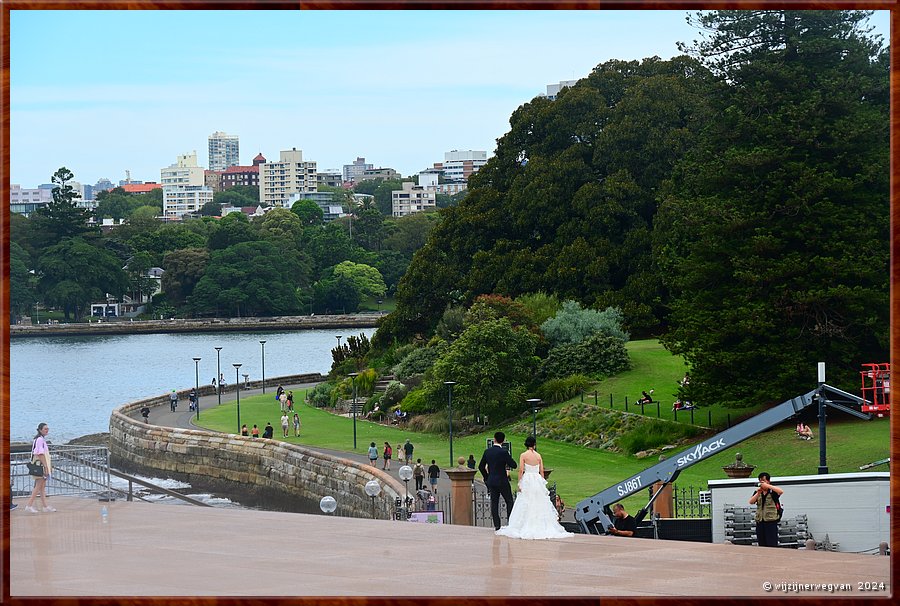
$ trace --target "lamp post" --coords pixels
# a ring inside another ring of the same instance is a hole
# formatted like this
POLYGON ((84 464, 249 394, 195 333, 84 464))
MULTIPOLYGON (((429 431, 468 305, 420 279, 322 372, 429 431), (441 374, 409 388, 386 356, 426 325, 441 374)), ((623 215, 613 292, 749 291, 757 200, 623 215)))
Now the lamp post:
POLYGON ((538 409, 539 404, 541 403, 541 399, 537 398, 532 398, 527 400, 532 409, 533 415, 533 430, 532 437, 536 438, 536 413, 538 409))
POLYGON ((358 375, 358 373, 354 372, 349 374, 352 382, 352 398, 351 409, 353 421, 353 449, 356 450, 357 446, 356 412, 356 402, 357 396, 355 384, 355 379, 358 375))
POLYGON ((366 483, 365 487, 365 491, 367 495, 371 497, 372 501, 372 518, 375 519, 375 498, 380 494, 381 490, 381 486, 377 481, 373 479, 366 483))
POLYGON ((413 475, 413 469, 408 465, 404 465, 398 470, 398 474, 405 484, 405 497, 403 510, 406 514, 406 519, 409 519, 409 507, 408 484, 413 475))
POLYGON ((336 335, 337 343, 337 348, 340 349, 340 341, 342 337, 342 335, 336 335))
POLYGON ((260 340, 259 343, 261 344, 262 356, 262 393, 265 394, 265 351, 264 346, 267 340, 260 340))
POLYGON ((236 383, 237 403, 237 433, 240 434, 241 432, 240 407, 240 390, 239 369, 242 364, 238 363, 233 363, 236 373, 236 378, 235 385, 236 383))
POLYGON ((195 399, 194 403, 196 412, 196 419, 199 420, 199 361, 202 359, 199 357, 194 357, 193 359, 195 363, 195 399))
POLYGON ((450 460, 450 465, 453 466, 453 436, 452 413, 452 398, 453 386, 457 383, 454 381, 444 381, 444 383, 448 388, 448 398, 449 438, 450 460))
POLYGON ((336 510, 337 504, 335 499, 331 496, 324 496, 320 501, 320 508, 322 512, 328 514, 332 514, 336 510))
POLYGON ((221 406, 221 387, 220 380, 222 376, 220 368, 220 352, 223 347, 213 347, 217 352, 217 364, 216 383, 215 385, 217 393, 218 399, 218 405, 221 406))

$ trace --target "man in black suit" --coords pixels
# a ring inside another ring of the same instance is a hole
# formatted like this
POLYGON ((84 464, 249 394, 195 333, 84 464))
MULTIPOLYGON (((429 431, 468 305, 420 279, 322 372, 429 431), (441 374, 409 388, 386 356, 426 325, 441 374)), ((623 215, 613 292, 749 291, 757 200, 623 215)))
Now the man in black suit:
POLYGON ((495 433, 493 446, 485 450, 478 467, 484 479, 490 495, 491 507, 491 513, 496 531, 500 529, 499 498, 503 496, 507 509, 507 518, 512 510, 513 502, 507 468, 515 469, 517 464, 506 449, 502 447, 505 437, 503 432, 499 431, 495 433))

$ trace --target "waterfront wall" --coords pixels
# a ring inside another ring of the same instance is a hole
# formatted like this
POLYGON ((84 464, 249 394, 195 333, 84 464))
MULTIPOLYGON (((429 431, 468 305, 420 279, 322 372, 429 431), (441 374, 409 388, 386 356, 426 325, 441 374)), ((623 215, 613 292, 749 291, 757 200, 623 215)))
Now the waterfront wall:
POLYGON ((311 316, 289 316, 271 317, 184 319, 131 321, 123 319, 98 322, 62 324, 10 325, 10 338, 44 336, 179 333, 184 332, 234 332, 287 331, 323 328, 344 328, 375 327, 384 313, 361 313, 354 314, 311 316))
MULTIPOLYGON (((398 481, 379 469, 353 461, 316 452, 301 446, 273 440, 212 432, 198 429, 182 429, 145 424, 129 416, 145 405, 151 408, 169 405, 166 394, 126 404, 114 410, 110 418, 110 434, 109 443, 111 464, 118 468, 147 475, 159 474, 189 483, 193 486, 231 496, 247 506, 262 505, 267 509, 308 512, 318 511, 318 503, 322 496, 330 495, 336 499, 342 513, 362 517, 371 517, 373 503, 363 488, 369 480, 375 479, 382 485, 382 492, 374 501, 378 519, 390 519, 395 499, 404 493, 398 481)), ((296 384, 320 375, 299 375, 273 378, 272 383, 296 384)))

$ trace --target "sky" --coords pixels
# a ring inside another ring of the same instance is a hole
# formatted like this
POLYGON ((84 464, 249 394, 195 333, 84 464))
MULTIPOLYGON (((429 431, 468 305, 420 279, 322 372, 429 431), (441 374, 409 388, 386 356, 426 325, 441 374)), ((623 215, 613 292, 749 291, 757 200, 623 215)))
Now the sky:
MULTIPOLYGON (((277 161, 280 150, 302 149, 304 161, 316 161, 318 170, 337 169, 361 156, 374 166, 394 168, 406 177, 430 167, 450 150, 495 150, 496 140, 508 131, 511 112, 560 81, 584 78, 596 65, 611 59, 638 60, 655 55, 665 59, 679 54, 675 43, 695 40, 699 32, 687 24, 685 11, 22 11, 10 12, 10 182, 29 189, 48 182, 58 167, 69 167, 78 182, 89 185, 104 177, 118 184, 129 169, 132 180, 159 182, 161 168, 174 164, 178 155, 196 151, 199 165, 208 167, 208 136, 217 130, 239 136, 241 165, 249 165, 258 153, 277 161)), ((889 11, 878 11, 869 22, 886 42, 889 38, 889 11)))

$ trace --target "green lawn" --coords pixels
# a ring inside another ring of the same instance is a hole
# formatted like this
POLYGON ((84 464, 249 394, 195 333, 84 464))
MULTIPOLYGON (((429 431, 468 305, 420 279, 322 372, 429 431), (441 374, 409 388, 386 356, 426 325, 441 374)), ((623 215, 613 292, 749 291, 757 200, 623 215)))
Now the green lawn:
MULTIPOLYGON (((657 457, 638 458, 540 438, 541 418, 557 414, 563 403, 541 411, 537 418, 538 447, 548 467, 554 470, 550 479, 557 482, 559 494, 570 506, 656 463, 657 457)), ((789 421, 777 428, 748 440, 684 471, 676 483, 705 489, 707 479, 725 479, 721 467, 734 461, 735 452, 742 452, 746 463, 757 466, 756 473, 768 470, 773 476, 816 474, 819 458, 819 437, 816 425, 812 425, 817 439, 803 442, 794 437, 794 421, 789 421)), ((597 384, 598 397, 608 405, 610 393, 614 394, 614 407, 622 410, 621 396, 641 393, 641 389, 655 388, 657 397, 673 392, 676 381, 684 375, 683 361, 667 352, 655 341, 637 341, 627 344, 634 364, 634 369, 597 384)), ((861 421, 833 413, 827 436, 829 470, 833 473, 857 471, 859 466, 889 456, 889 419, 861 421)), ((357 453, 364 453, 373 440, 381 448, 386 440, 394 447, 409 438, 415 447, 414 456, 428 462, 434 458, 441 467, 449 466, 449 442, 446 436, 411 432, 357 419, 357 453)), ((287 442, 352 452, 353 435, 352 420, 298 403, 296 407, 301 417, 303 426, 300 438, 288 437, 287 442)), ((267 421, 274 425, 276 439, 281 439, 280 410, 272 394, 241 398, 241 421, 251 427, 255 422, 262 429, 267 421)), ((236 432, 236 409, 234 401, 201 411, 202 426, 213 430, 236 432)), ((454 457, 473 455, 478 459, 495 427, 484 433, 453 439, 454 457)), ((526 434, 506 432, 516 459, 522 450, 526 434)), ((646 492, 623 501, 632 513, 646 503, 646 492)), ((729 411, 713 406, 713 420, 725 418, 729 411)), ((302 402, 303 392, 295 393, 295 401, 302 402)), ((872 471, 887 470, 881 466, 872 471)), ((786 398, 799 394, 784 394, 786 398)))

